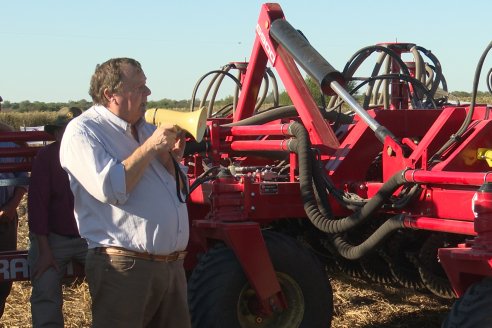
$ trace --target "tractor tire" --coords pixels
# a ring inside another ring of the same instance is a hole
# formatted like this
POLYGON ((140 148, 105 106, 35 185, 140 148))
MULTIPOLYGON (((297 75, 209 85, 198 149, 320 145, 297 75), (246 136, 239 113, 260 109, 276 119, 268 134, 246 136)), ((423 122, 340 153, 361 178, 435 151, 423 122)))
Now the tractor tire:
POLYGON ((188 281, 188 295, 193 328, 229 328, 234 327, 248 328, 252 327, 273 328, 296 328, 300 327, 309 328, 323 328, 330 327, 333 313, 333 295, 330 283, 326 273, 322 268, 316 257, 292 238, 284 235, 272 232, 264 232, 265 241, 280 284, 288 305, 287 309, 281 312, 275 312, 269 316, 262 316, 254 311, 256 300, 255 291, 249 284, 240 264, 231 249, 223 246, 213 248, 203 255, 188 281))
POLYGON ((441 328, 487 328, 492 326, 492 278, 485 278, 485 279, 471 286, 462 297, 455 302, 441 328))

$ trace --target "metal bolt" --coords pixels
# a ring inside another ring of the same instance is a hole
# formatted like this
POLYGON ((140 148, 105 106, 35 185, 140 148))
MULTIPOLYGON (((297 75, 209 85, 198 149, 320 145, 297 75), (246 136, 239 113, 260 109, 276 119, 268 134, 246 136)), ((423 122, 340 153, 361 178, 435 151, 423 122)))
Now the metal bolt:
POLYGON ((255 211, 255 206, 251 206, 250 210, 251 208, 251 211, 255 211))
POLYGON ((251 192, 251 197, 254 197, 255 195, 255 193, 253 192, 251 192))

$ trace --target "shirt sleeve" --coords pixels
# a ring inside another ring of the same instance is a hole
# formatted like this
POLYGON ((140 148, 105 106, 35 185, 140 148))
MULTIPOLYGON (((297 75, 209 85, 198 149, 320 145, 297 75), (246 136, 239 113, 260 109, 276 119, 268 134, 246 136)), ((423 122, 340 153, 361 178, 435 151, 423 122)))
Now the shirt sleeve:
MULTIPOLYGON (((28 197, 28 217, 29 231, 41 235, 48 235, 49 203, 51 183, 50 174, 50 163, 53 159, 49 155, 46 149, 41 149, 38 153, 32 164, 29 190, 28 197)), ((59 160, 56 157, 55 160, 59 160)))
MULTIPOLYGON (((30 179, 29 174, 28 172, 14 172, 13 174, 15 178, 21 178, 26 180, 27 181, 30 179)), ((17 163, 20 163, 26 161, 26 158, 21 157, 17 157, 13 160, 17 163)), ((15 186, 16 187, 23 188, 27 191, 29 187, 29 184, 20 184, 15 186)), ((18 145, 14 144, 13 147, 19 147, 18 145)))
POLYGON ((77 125, 69 124, 65 132, 61 143, 60 152, 60 161, 62 166, 68 173, 73 178, 92 196, 101 202, 113 204, 124 204, 128 198, 126 191, 126 186, 124 166, 106 150, 103 144, 89 131, 81 129, 77 125))

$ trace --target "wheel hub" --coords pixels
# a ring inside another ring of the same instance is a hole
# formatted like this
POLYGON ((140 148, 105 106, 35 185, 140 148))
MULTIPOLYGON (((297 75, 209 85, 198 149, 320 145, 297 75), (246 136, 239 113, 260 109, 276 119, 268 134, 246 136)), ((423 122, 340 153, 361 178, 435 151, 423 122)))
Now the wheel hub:
POLYGON ((241 291, 237 306, 238 320, 240 324, 241 328, 251 328, 255 327, 270 328, 276 328, 280 327, 289 328, 296 328, 300 326, 304 315, 304 298, 300 286, 287 274, 277 272, 277 277, 287 302, 287 308, 281 311, 275 312, 268 316, 259 313, 258 303, 256 300, 256 293, 250 285, 246 284, 241 291))

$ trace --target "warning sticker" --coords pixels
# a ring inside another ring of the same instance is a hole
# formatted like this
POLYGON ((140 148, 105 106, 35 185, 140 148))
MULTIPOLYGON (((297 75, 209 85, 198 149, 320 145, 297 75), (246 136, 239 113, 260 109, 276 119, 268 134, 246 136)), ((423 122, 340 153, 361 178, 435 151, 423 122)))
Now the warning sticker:
POLYGON ((268 183, 264 183, 260 184, 260 194, 265 195, 277 195, 278 193, 278 184, 268 183))

